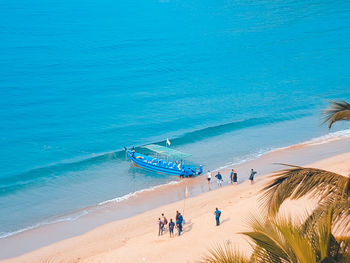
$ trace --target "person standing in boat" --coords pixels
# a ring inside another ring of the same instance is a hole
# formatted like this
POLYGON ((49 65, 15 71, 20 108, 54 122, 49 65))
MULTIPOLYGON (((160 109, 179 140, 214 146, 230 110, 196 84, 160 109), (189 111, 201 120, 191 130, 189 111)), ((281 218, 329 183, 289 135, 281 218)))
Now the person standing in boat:
POLYGON ((185 174, 185 170, 183 168, 180 173, 180 178, 184 178, 185 174))
POLYGON ((135 153, 136 151, 134 146, 133 145, 132 152, 132 157, 134 158, 135 157, 135 153))

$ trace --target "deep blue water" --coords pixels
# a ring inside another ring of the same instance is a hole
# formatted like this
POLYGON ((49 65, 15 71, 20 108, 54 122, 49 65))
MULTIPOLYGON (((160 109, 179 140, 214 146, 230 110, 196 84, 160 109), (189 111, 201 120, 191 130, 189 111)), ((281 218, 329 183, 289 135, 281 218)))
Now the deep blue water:
MULTIPOLYGON (((210 1, 203 0, 119 1, 65 0, 23 1, 0 1, 0 232, 11 232, 34 224, 48 218, 148 187, 173 181, 177 178, 145 172, 130 166, 121 151, 122 147, 163 141, 167 137, 171 138, 174 147, 193 154, 191 161, 204 164, 210 169, 249 158, 267 150, 296 143, 327 134, 327 127, 322 125, 321 111, 330 99, 350 99, 350 3, 346 1, 210 1)), ((348 124, 337 124, 333 131, 345 129, 348 124)))

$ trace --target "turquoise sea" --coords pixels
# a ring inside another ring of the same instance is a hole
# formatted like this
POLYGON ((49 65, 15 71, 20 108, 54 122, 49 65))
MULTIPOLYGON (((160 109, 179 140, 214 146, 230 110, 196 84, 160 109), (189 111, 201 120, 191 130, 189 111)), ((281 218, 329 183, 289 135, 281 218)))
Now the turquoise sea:
MULTIPOLYGON (((350 99, 350 1, 262 1, 152 0, 138 1, 46 0, 9 1, 3 0, 0 4, 0 236, 5 237, 14 232, 46 222, 55 217, 144 189, 178 180, 174 177, 152 173, 133 167, 126 161, 123 146, 140 146, 150 143, 163 143, 166 138, 170 139, 174 148, 193 154, 189 161, 206 165, 205 169, 213 169, 252 158, 278 147, 283 147, 327 135, 330 131, 322 124, 321 111, 331 99, 350 99)), ((331 130, 337 135, 350 134, 348 123, 339 123, 331 130)))

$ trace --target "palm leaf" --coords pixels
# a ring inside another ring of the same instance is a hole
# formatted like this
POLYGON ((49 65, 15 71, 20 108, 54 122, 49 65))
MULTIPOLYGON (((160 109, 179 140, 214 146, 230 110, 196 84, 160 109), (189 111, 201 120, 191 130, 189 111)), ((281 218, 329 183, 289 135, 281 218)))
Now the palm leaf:
POLYGON ((249 259, 242 254, 238 250, 233 248, 231 245, 226 244, 222 246, 217 246, 209 251, 209 254, 203 257, 198 263, 249 263, 250 261, 249 259))
POLYGON ((257 258, 256 262, 264 262, 279 263, 292 262, 307 263, 316 262, 316 257, 312 245, 311 239, 300 227, 293 224, 291 219, 279 218, 269 218, 269 217, 264 220, 253 218, 250 223, 252 231, 241 233, 251 238, 255 246, 253 256, 257 258))
POLYGON ((334 223, 333 229, 335 233, 339 234, 348 235, 350 234, 350 197, 346 198, 341 199, 341 198, 335 200, 330 198, 329 199, 321 200, 318 206, 305 221, 303 226, 305 232, 307 229, 311 229, 317 226, 318 222, 320 218, 324 218, 327 215, 329 207, 333 209, 332 219, 334 223))
POLYGON ((341 196, 348 198, 350 195, 350 178, 331 172, 320 169, 312 168, 305 168, 297 166, 287 165, 286 166, 292 167, 278 172, 271 176, 272 180, 262 189, 263 193, 262 197, 263 203, 266 207, 269 214, 275 215, 284 201, 289 198, 292 199, 298 199, 308 194, 311 194, 323 200, 331 199, 334 200, 339 200, 341 196))
POLYGON ((331 106, 327 109, 324 112, 325 118, 325 122, 328 122, 329 124, 329 130, 335 122, 342 120, 350 120, 350 104, 345 101, 331 101, 331 106))

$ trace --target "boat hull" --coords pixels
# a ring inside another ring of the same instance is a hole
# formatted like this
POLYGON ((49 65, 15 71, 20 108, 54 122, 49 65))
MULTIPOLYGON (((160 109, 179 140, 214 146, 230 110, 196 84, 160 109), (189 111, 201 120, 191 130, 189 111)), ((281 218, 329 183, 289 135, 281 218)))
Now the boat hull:
MULTIPOLYGON (((156 163, 151 163, 144 160, 147 158, 153 159, 151 157, 137 153, 134 153, 134 156, 133 153, 129 150, 127 150, 127 155, 130 160, 131 160, 133 164, 139 167, 152 171, 159 173, 163 173, 163 174, 179 176, 183 175, 182 167, 180 170, 178 167, 169 168, 171 167, 166 167, 159 165, 156 163)), ((190 168, 185 166, 184 166, 183 168, 190 168)), ((195 173, 191 175, 192 176, 196 175, 195 174, 195 173)))

